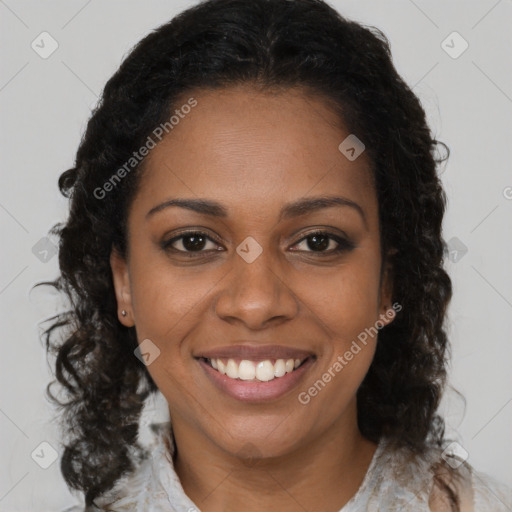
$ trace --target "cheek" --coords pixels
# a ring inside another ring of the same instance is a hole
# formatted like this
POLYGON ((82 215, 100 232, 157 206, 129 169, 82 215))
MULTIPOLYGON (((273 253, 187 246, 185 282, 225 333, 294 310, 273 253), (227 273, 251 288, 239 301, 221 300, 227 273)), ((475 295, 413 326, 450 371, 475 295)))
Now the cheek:
POLYGON ((177 268, 170 269, 168 265, 134 265, 134 271, 132 277, 132 301, 135 317, 138 336, 158 340, 163 349, 178 348, 180 343, 173 343, 173 339, 179 341, 189 324, 202 313, 207 304, 208 291, 214 286, 215 282, 208 273, 177 268))
POLYGON ((158 347, 159 355, 147 368, 152 378, 169 403, 180 410, 187 411, 190 403, 198 399, 191 391, 189 377, 192 361, 187 336, 194 337, 194 329, 201 325, 200 321, 205 315, 205 310, 208 306, 208 296, 218 279, 213 279, 210 273, 195 271, 189 269, 171 268, 168 262, 160 263, 156 257, 152 263, 133 257, 131 262, 132 302, 135 319, 137 336, 139 343, 148 338, 158 347))
POLYGON ((332 404, 335 410, 342 410, 345 404, 352 399, 369 369, 375 353, 377 331, 374 327, 378 316, 379 267, 375 255, 361 252, 348 260, 346 264, 331 273, 329 277, 316 282, 321 286, 309 287, 316 292, 310 296, 312 309, 317 313, 319 321, 325 326, 327 337, 320 347, 322 355, 317 373, 305 389, 305 398, 309 400, 314 396, 322 394, 323 398, 317 401, 315 407, 321 407, 326 403, 332 404))
POLYGON ((320 357, 317 370, 301 389, 298 399, 300 404, 312 406, 318 412, 312 415, 321 417, 326 425, 354 398, 371 364, 375 353, 377 332, 374 327, 377 318, 378 296, 378 275, 371 268, 362 264, 348 267, 337 273, 333 273, 316 291, 315 295, 310 295, 312 308, 317 313, 318 319, 327 335, 319 347, 320 357))
POLYGON ((310 306, 318 315, 320 320, 328 327, 332 336, 341 341, 343 346, 354 338, 362 331, 374 323, 378 317, 379 279, 379 270, 376 266, 375 261, 357 255, 350 262, 330 272, 321 279, 316 279, 316 285, 309 284, 309 296, 310 306))

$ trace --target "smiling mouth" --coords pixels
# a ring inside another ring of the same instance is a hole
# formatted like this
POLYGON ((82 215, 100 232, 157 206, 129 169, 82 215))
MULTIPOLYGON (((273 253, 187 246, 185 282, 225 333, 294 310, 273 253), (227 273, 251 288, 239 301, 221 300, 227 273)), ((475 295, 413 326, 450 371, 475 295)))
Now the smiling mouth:
POLYGON ((255 361, 248 359, 239 360, 230 358, 211 358, 199 357, 198 359, 203 361, 219 373, 233 380, 255 382, 266 382, 281 378, 288 374, 293 372, 299 368, 307 361, 314 356, 309 356, 302 359, 270 359, 255 361))

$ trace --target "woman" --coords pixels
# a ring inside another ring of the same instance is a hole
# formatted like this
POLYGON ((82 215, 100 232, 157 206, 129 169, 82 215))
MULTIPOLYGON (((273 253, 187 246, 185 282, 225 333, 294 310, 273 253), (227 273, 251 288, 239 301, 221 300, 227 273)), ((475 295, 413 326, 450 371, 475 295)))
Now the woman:
POLYGON ((48 348, 57 352, 56 377, 67 393, 63 418, 68 439, 61 466, 67 485, 84 493, 87 510, 207 511, 504 510, 512 506, 511 492, 447 451, 442 420, 436 413, 445 382, 448 343, 443 324, 452 284, 443 267, 442 222, 446 199, 436 171, 438 142, 431 137, 420 103, 394 69, 385 35, 347 20, 320 0, 209 0, 181 14, 140 41, 106 85, 100 104, 91 117, 73 168, 63 173, 58 184, 72 204, 67 222, 55 230, 60 237, 60 277, 54 284, 69 296, 73 307, 47 330, 48 348), (167 401, 171 423, 158 426, 151 450, 144 450, 137 437, 139 416, 147 398, 158 389, 167 401), (62 341, 54 340, 52 334, 64 325, 69 328, 62 341))

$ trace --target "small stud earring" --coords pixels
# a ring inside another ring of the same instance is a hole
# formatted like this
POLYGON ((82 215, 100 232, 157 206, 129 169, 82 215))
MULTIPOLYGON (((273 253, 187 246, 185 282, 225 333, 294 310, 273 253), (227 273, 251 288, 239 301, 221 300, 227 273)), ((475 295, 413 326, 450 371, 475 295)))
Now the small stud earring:
POLYGON ((121 315, 124 317, 126 317, 127 313, 124 309, 121 311, 121 315))

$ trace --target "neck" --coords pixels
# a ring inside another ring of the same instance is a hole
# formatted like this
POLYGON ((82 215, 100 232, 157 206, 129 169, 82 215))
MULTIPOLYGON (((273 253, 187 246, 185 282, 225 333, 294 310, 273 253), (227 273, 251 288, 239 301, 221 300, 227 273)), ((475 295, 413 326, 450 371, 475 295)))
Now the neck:
MULTIPOLYGON (((369 467, 377 445, 363 437, 356 426, 354 406, 353 414, 343 418, 326 431, 320 432, 314 437, 301 440, 300 447, 280 456, 263 458, 239 457, 229 454, 201 432, 173 417, 173 428, 177 449, 174 459, 174 467, 186 494, 204 512, 234 511, 257 512, 264 510, 279 510, 283 512, 318 510, 337 512, 349 501, 359 488, 369 467)), ((257 447, 248 444, 243 448, 246 455, 250 452, 249 446, 257 453, 257 447)))

